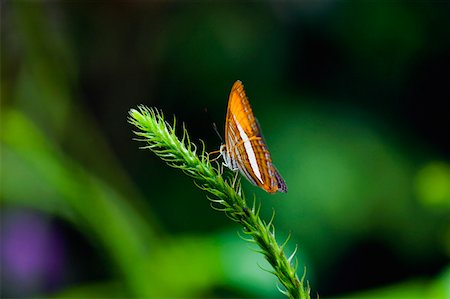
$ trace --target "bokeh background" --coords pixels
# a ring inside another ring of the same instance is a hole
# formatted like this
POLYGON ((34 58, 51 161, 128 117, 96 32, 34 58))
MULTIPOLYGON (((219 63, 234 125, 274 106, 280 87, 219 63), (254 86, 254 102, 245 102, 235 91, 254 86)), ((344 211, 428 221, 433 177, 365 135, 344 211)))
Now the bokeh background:
POLYGON ((270 195, 246 183, 244 191, 261 201, 265 219, 274 211, 279 241, 291 233, 290 251, 298 244, 299 276, 305 267, 313 295, 376 298, 450 298, 450 17, 449 1, 258 1, 248 2, 178 1, 1 1, 1 297, 113 298, 178 297, 190 298, 255 297, 280 297, 274 277, 260 268, 266 266, 261 256, 237 235, 239 228, 222 214, 211 209, 205 195, 182 173, 170 168, 135 141, 127 117, 128 110, 141 104, 162 109, 169 119, 173 115, 186 124, 193 141, 204 140, 210 152, 219 148, 221 141, 213 129, 214 122, 222 135, 228 94, 235 79, 242 80, 275 162, 290 188, 287 194, 270 195))

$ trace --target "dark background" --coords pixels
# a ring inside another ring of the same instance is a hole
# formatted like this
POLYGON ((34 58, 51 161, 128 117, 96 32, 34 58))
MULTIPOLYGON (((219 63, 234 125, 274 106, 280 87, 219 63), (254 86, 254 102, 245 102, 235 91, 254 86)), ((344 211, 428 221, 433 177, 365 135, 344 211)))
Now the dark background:
POLYGON ((263 205, 262 217, 268 219, 272 210, 276 211, 275 224, 280 242, 291 232, 290 252, 298 244, 299 276, 305 265, 313 295, 354 297, 449 297, 450 217, 450 144, 449 140, 450 60, 450 4, 446 1, 256 1, 252 2, 76 1, 1 1, 1 295, 5 297, 59 296, 63 297, 280 297, 274 277, 259 268, 267 265, 236 233, 240 229, 222 214, 211 209, 205 195, 180 171, 170 168, 135 141, 127 117, 128 110, 142 104, 163 110, 167 118, 184 122, 195 144, 204 139, 208 151, 217 150, 221 141, 212 128, 216 123, 222 136, 229 90, 236 79, 242 80, 269 147, 275 164, 287 182, 289 193, 270 195, 247 183, 243 186, 249 198, 254 192, 263 205))

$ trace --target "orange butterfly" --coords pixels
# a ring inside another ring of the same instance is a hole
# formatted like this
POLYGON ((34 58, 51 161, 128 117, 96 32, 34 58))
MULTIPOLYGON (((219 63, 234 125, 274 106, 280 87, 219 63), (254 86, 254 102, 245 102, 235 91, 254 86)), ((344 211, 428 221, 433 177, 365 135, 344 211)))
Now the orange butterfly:
POLYGON ((272 163, 271 157, 261 133, 259 126, 254 116, 246 95, 242 82, 238 80, 233 85, 229 98, 225 128, 225 144, 220 147, 220 152, 224 159, 224 165, 234 171, 240 170, 243 175, 252 183, 262 188, 269 193, 273 193, 277 191, 283 192, 287 192, 287 187, 283 179, 272 163))

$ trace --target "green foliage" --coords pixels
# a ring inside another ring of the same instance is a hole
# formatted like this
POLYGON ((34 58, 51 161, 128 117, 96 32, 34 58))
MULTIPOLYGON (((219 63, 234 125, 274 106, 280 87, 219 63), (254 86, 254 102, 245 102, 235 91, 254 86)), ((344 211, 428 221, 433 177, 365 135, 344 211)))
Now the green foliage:
POLYGON ((211 201, 211 205, 214 209, 224 212, 231 220, 242 225, 244 234, 251 237, 245 240, 258 244, 260 251, 274 269, 269 271, 277 276, 280 282, 286 288, 280 292, 291 298, 309 298, 309 287, 304 285, 304 275, 300 281, 296 273, 297 265, 292 263, 295 251, 287 258, 283 252, 288 240, 281 245, 277 243, 275 236, 275 229, 272 222, 274 217, 268 222, 263 221, 259 216, 259 209, 254 201, 252 208, 248 206, 243 192, 238 181, 232 182, 224 178, 219 166, 213 167, 203 145, 199 157, 197 154, 198 148, 190 141, 188 133, 184 126, 181 141, 176 135, 175 119, 173 125, 166 122, 162 113, 144 106, 139 106, 138 110, 134 109, 130 110, 129 122, 140 130, 134 133, 139 136, 138 140, 148 143, 143 147, 152 151, 171 166, 180 169, 185 173, 193 178, 197 186, 208 193, 207 197, 211 201))
MULTIPOLYGON (((136 161, 136 148, 128 142, 130 129, 121 122, 124 110, 144 100, 164 99, 164 104, 196 117, 188 122, 194 127, 203 128, 198 112, 205 107, 214 120, 222 118, 222 108, 232 79, 243 79, 275 160, 292 189, 281 201, 257 188, 252 188, 263 205, 260 216, 277 210, 277 231, 292 231, 291 243, 301 243, 300 261, 308 266, 308 281, 325 296, 340 296, 357 291, 354 298, 450 298, 450 276, 435 274, 448 264, 450 255, 450 176, 443 99, 448 98, 447 69, 450 26, 446 4, 435 1, 397 5, 368 3, 304 5, 300 2, 279 6, 233 2, 207 7, 199 3, 170 3, 168 11, 159 2, 102 7, 93 2, 60 3, 9 1, 3 13, 0 121, 0 205, 2 221, 24 213, 34 213, 49 224, 49 229, 63 232, 68 263, 56 274, 63 279, 48 290, 49 281, 40 272, 30 271, 27 280, 35 286, 28 290, 24 281, 14 280, 6 266, 14 260, 3 260, 1 273, 13 283, 4 283, 0 297, 142 298, 277 297, 275 277, 253 265, 270 268, 262 256, 244 248, 249 245, 236 238, 235 228, 224 227, 222 215, 198 210, 208 208, 197 188, 179 187, 190 182, 185 176, 171 176, 169 184, 178 188, 157 188, 174 170, 166 168, 149 173, 153 161, 136 161), (79 248, 91 248, 96 257, 91 259, 79 248), (204 216, 191 217, 196 211, 204 216)), ((38 255, 39 263, 53 268, 54 261, 38 255)), ((30 253, 36 254, 31 240, 26 239, 30 253)))
POLYGON ((62 152, 28 119, 20 112, 9 109, 1 112, 3 124, 0 131, 2 155, 5 157, 4 166, 8 173, 0 172, 2 187, 0 191, 0 206, 11 207, 24 207, 38 210, 65 220, 83 234, 108 262, 108 267, 103 273, 114 272, 114 281, 97 281, 93 283, 99 287, 92 287, 92 282, 63 290, 60 295, 79 298, 120 297, 144 298, 179 297, 192 297, 208 289, 218 279, 220 268, 210 263, 216 255, 214 247, 208 239, 177 237, 176 242, 162 236, 157 230, 155 225, 149 222, 151 215, 146 207, 136 198, 125 197, 113 187, 82 167, 62 152), (182 278, 173 274, 181 268, 184 272, 182 278), (138 211, 134 205, 140 206, 138 211), (190 261, 184 263, 177 261, 190 261))

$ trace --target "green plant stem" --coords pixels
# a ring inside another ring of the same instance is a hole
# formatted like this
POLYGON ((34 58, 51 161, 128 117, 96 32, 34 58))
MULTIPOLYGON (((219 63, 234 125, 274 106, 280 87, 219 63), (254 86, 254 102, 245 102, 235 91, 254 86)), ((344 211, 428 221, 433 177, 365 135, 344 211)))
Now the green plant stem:
POLYGON ((166 122, 162 113, 144 106, 139 106, 137 110, 132 108, 129 112, 129 122, 139 129, 134 133, 139 136, 138 140, 145 142, 146 146, 142 147, 151 150, 169 165, 180 169, 185 173, 193 178, 196 185, 208 193, 207 197, 211 201, 211 205, 214 209, 222 211, 232 220, 242 225, 244 234, 248 236, 247 240, 258 245, 260 249, 259 252, 263 254, 273 269, 269 271, 277 276, 280 282, 284 286, 284 290, 280 289, 281 292, 290 298, 310 298, 309 291, 309 286, 304 286, 304 275, 300 280, 296 273, 296 264, 291 263, 296 251, 288 257, 283 253, 288 240, 281 245, 277 243, 275 236, 275 229, 272 222, 273 218, 267 223, 259 217, 259 210, 254 201, 252 207, 248 206, 238 180, 235 184, 224 178, 217 162, 217 167, 213 167, 205 151, 204 143, 199 156, 197 154, 198 148, 191 142, 184 126, 181 141, 175 134, 175 119, 173 125, 166 122))

